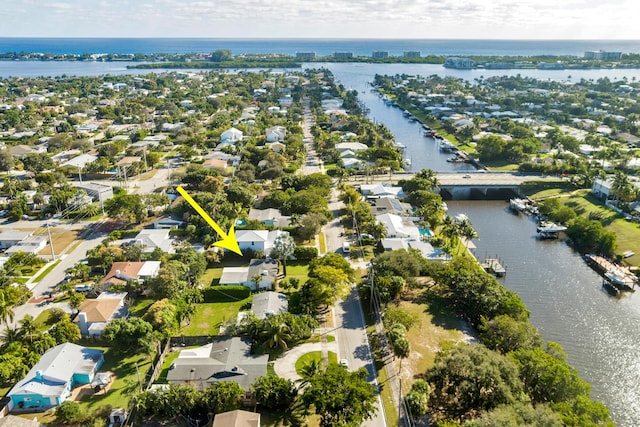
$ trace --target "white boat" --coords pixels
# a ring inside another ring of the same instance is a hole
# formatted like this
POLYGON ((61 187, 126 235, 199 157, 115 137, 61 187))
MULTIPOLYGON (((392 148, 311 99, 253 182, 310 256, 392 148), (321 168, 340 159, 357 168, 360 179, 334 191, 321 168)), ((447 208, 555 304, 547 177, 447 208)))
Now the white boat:
POLYGON ((567 227, 562 225, 551 222, 542 222, 540 226, 538 227, 537 228, 537 232, 540 233, 557 233, 561 232, 566 231, 567 227))
POLYGON ((527 206, 527 202, 525 199, 513 198, 514 199, 510 199, 510 207, 518 211, 523 211, 525 210, 527 206))

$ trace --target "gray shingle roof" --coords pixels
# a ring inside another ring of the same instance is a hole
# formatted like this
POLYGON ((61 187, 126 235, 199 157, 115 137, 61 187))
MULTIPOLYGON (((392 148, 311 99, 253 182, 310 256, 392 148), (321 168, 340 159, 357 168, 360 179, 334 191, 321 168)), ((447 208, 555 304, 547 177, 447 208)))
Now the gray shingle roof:
POLYGON ((248 391, 257 377, 266 375, 268 355, 254 355, 250 353, 251 345, 251 340, 237 337, 225 337, 195 349, 182 350, 179 356, 173 363, 167 375, 168 383, 195 382, 212 384, 221 381, 234 381, 248 391))

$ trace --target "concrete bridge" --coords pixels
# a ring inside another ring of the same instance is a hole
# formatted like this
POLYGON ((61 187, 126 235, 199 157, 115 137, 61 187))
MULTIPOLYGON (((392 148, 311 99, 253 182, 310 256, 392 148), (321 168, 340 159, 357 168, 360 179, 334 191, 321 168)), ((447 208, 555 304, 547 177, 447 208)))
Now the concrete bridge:
MULTIPOLYGON (((561 180, 559 177, 540 174, 531 174, 516 172, 462 171, 464 172, 438 172, 437 175, 440 187, 440 193, 444 200, 467 200, 471 199, 486 200, 496 199, 501 200, 518 196, 520 187, 523 183, 532 181, 557 182, 561 180)), ((368 176, 357 176, 349 177, 346 181, 354 185, 360 185, 365 183, 384 182, 395 184, 400 180, 413 178, 415 172, 403 172, 391 174, 368 176)))

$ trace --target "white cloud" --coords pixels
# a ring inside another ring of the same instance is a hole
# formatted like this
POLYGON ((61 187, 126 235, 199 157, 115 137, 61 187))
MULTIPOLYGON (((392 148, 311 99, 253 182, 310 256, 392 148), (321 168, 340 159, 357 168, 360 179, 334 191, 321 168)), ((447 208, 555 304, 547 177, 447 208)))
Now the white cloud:
POLYGON ((634 21, 640 14, 640 4, 633 0, 363 0, 234 0, 115 0, 111 1, 71 0, 44 2, 37 0, 14 0, 0 8, 0 18, 7 18, 0 29, 0 36, 51 36, 226 37, 291 37, 475 38, 640 38, 640 30, 634 21), (21 25, 20 18, 29 19, 32 25, 21 25))

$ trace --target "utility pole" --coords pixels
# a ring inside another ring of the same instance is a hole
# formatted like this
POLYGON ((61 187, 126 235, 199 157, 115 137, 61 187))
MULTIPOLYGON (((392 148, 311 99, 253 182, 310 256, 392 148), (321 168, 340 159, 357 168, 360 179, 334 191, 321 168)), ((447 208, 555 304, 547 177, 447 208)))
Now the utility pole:
POLYGON ((49 222, 46 223, 48 233, 49 243, 51 247, 51 253, 53 262, 54 261, 56 260, 55 255, 53 243, 51 236, 49 224, 49 222))

